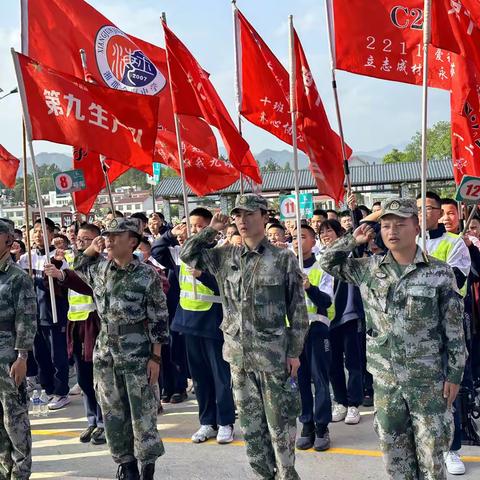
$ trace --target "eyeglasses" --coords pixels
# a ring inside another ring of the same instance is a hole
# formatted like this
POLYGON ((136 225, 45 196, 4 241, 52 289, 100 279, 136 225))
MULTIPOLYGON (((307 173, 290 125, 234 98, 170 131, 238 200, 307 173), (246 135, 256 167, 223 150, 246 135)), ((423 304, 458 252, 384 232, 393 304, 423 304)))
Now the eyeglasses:
POLYGON ((91 242, 95 239, 92 238, 84 237, 77 237, 77 241, 84 243, 91 242))
MULTIPOLYGON (((427 213, 431 213, 434 210, 441 210, 441 208, 440 207, 426 206, 426 211, 427 213)), ((422 208, 420 207, 418 207, 418 213, 422 213, 422 208)))

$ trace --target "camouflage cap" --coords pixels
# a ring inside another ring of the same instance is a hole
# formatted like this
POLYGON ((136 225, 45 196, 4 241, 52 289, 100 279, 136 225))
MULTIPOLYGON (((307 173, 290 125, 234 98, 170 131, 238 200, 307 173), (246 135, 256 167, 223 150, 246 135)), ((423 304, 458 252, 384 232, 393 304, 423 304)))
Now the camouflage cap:
POLYGON ((112 234, 117 233, 132 232, 138 236, 142 236, 140 220, 136 218, 127 218, 129 219, 121 218, 114 218, 107 224, 106 228, 102 233, 102 235, 112 234))
POLYGON ((0 220, 0 234, 14 235, 14 230, 10 222, 5 221, 1 219, 0 220))
POLYGON ((244 210, 253 212, 259 210, 268 211, 268 203, 266 199, 260 195, 254 194, 249 194, 239 195, 236 200, 235 207, 231 210, 231 214, 233 214, 238 210, 244 210))
POLYGON ((399 199, 388 199, 382 203, 382 209, 381 214, 378 219, 379 220, 387 215, 393 215, 405 218, 409 218, 413 216, 418 216, 418 211, 415 199, 397 198, 399 199))

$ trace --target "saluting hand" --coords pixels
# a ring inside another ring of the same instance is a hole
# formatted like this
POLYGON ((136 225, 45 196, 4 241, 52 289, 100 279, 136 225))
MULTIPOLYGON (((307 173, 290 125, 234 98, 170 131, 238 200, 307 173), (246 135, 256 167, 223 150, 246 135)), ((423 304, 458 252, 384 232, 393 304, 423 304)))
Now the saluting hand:
POLYGON ((104 251, 105 247, 105 241, 103 237, 99 236, 94 239, 92 243, 84 252, 85 255, 89 256, 93 256, 99 254, 100 254, 104 251))
POLYGON ((370 240, 374 240, 375 236, 375 232, 372 227, 366 224, 362 224, 361 226, 356 229, 353 233, 353 236, 355 240, 358 245, 365 244, 367 244, 370 240))
POLYGON ((176 236, 177 237, 186 235, 187 228, 186 224, 182 223, 181 223, 177 225, 171 230, 172 235, 176 236))
POLYGON ((221 213, 215 213, 213 217, 210 224, 210 227, 213 228, 218 231, 224 230, 227 226, 229 222, 229 218, 228 216, 221 213))

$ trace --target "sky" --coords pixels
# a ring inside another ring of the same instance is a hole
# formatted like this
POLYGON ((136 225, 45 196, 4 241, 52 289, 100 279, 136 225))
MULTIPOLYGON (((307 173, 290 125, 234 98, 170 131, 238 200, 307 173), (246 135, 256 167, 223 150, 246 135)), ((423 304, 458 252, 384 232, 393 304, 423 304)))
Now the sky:
MULTIPOLYGON (((91 4, 124 31, 158 45, 164 46, 163 35, 159 19, 162 11, 166 12, 169 26, 191 51, 206 71, 210 72, 212 81, 230 113, 234 116, 234 62, 231 1, 225 0, 88 0, 91 4)), ((421 87, 364 77, 340 71, 336 74, 346 140, 355 152, 369 152, 391 145, 403 145, 421 128, 421 87)), ((237 5, 284 65, 288 66, 288 14, 294 15, 294 23, 303 45, 318 88, 333 128, 338 131, 331 87, 330 58, 328 48, 324 4, 324 0, 238 0, 237 5)), ((0 0, 0 87, 6 92, 16 86, 10 47, 20 50, 20 0, 0 0)), ((12 95, 0 102, 0 143, 14 155, 21 156, 21 109, 19 95, 12 95)), ((243 133, 254 154, 268 148, 277 150, 289 148, 286 144, 244 120, 243 133)), ((450 120, 448 92, 430 89, 429 100, 429 126, 440 120, 450 120)), ((71 153, 70 147, 46 142, 34 142, 35 152, 71 153)))

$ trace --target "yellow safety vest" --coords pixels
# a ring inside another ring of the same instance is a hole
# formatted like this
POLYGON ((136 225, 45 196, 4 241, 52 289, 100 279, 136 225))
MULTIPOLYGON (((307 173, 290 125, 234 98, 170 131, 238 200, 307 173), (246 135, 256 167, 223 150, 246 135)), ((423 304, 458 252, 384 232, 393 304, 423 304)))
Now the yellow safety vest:
POLYGON ((91 312, 95 311, 96 307, 93 299, 91 296, 85 295, 80 294, 70 289, 69 289, 68 293, 69 309, 67 316, 70 321, 83 321, 87 319, 91 312))
MULTIPOLYGON (((319 287, 322 278, 324 274, 324 272, 319 266, 316 261, 307 274, 311 285, 319 287)), ((310 323, 314 321, 322 321, 322 323, 326 323, 324 320, 324 316, 317 314, 317 308, 315 304, 311 301, 307 293, 305 293, 306 302, 308 315, 310 323)), ((335 316, 335 306, 332 300, 332 304, 327 310, 328 320, 332 321, 335 316)))
POLYGON ((213 303, 221 303, 221 297, 216 295, 213 291, 200 282, 195 282, 196 296, 194 292, 194 278, 188 271, 185 264, 181 261, 180 268, 180 277, 179 281, 180 289, 180 305, 184 310, 191 311, 208 311, 212 307, 213 303))
MULTIPOLYGON (((446 232, 440 239, 438 243, 433 240, 429 241, 434 242, 438 244, 436 244, 431 252, 428 252, 431 256, 437 259, 448 263, 448 258, 459 236, 450 232, 446 232)), ((463 286, 460 290, 461 295, 465 298, 467 291, 467 279, 463 286)))

